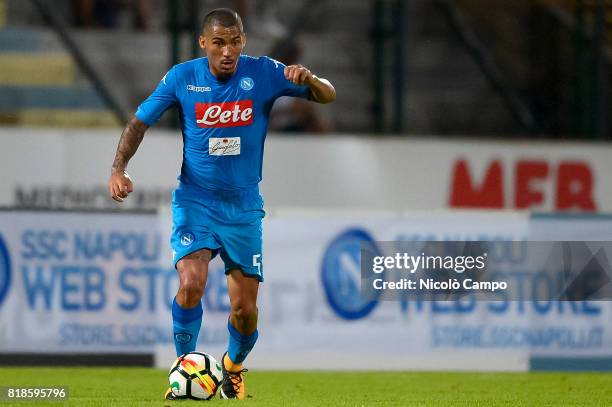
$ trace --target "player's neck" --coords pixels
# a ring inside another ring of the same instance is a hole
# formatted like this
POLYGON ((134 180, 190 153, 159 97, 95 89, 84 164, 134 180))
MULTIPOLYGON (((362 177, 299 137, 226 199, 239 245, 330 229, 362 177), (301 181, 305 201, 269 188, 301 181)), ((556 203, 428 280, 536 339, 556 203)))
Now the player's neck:
POLYGON ((236 73, 238 68, 236 66, 236 68, 233 72, 226 74, 222 74, 218 72, 216 72, 214 68, 210 65, 210 61, 208 64, 208 69, 211 74, 217 81, 222 82, 226 82, 230 80, 236 73))

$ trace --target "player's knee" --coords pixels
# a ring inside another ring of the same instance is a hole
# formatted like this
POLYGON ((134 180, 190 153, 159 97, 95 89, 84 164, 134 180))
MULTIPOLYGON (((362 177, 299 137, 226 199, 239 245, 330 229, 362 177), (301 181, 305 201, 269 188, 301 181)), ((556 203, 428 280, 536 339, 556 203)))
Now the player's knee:
POLYGON ((200 301, 202 297, 204 292, 204 288, 203 284, 199 285, 196 282, 188 281, 187 284, 180 286, 179 290, 183 295, 186 300, 189 304, 196 302, 196 303, 200 301))
POLYGON ((188 303, 198 302, 202 297, 204 292, 205 284, 204 276, 201 273, 185 272, 180 274, 179 292, 188 303))
POLYGON ((238 301, 232 308, 232 313, 238 320, 243 321, 257 321, 258 309, 255 303, 251 303, 244 301, 238 301))

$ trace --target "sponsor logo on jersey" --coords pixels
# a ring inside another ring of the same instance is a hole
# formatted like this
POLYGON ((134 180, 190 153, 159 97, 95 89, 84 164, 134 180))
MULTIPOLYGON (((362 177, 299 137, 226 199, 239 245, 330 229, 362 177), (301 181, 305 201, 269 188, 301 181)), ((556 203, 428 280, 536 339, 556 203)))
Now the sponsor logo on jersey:
POLYGON ((209 138, 209 155, 221 156, 232 155, 239 155, 241 145, 240 141, 240 137, 212 138, 209 138))
POLYGON ((252 78, 248 77, 244 77, 240 79, 240 86, 243 90, 247 91, 251 90, 254 86, 254 81, 252 78))
POLYGON ((186 87, 188 91, 199 92, 210 92, 212 91, 211 87, 207 86, 197 86, 189 84, 187 87, 186 87))
POLYGON ((196 122, 198 126, 203 128, 218 127, 229 127, 246 126, 252 124, 253 120, 253 105, 252 100, 237 101, 218 103, 195 103, 196 122))

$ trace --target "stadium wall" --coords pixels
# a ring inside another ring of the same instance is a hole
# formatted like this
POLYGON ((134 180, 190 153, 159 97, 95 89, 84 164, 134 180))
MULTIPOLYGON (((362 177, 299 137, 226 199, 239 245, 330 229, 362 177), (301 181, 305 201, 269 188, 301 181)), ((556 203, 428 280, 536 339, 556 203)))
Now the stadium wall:
MULTIPOLYGON (((612 184, 606 180, 612 169, 612 147, 606 144, 588 143, 482 141, 468 139, 449 141, 431 137, 405 138, 357 137, 333 135, 310 137, 271 135, 267 141, 262 189, 268 207, 302 207, 324 209, 395 210, 497 209, 551 212, 563 211, 597 213, 612 213, 612 184)), ((153 209, 168 204, 180 167, 182 143, 176 132, 149 131, 129 168, 137 189, 123 206, 108 200, 106 189, 107 177, 119 136, 120 130, 0 129, 0 158, 5 169, 0 187, 0 206, 43 208, 153 209)))
MULTIPOLYGON (((577 239, 610 240, 612 217, 601 215, 542 216, 521 212, 403 212, 272 210, 264 223, 264 270, 266 281, 260 290, 260 341, 250 360, 250 367, 265 369, 342 369, 513 370, 574 368, 590 370, 610 369, 612 357, 612 303, 586 301, 570 303, 501 300, 496 303, 460 300, 451 302, 385 301, 363 302, 359 293, 358 246, 363 239, 386 241, 426 238, 432 240, 500 240, 529 239, 536 230, 539 239, 573 240, 577 239)), ((168 211, 155 214, 86 212, 4 211, 0 212, 0 353, 25 355, 33 353, 155 355, 156 366, 167 367, 173 357, 170 308, 177 282, 168 245, 170 217, 168 211)), ((226 323, 229 306, 222 264, 216 259, 212 264, 205 299, 205 324, 198 347, 217 356, 223 352, 227 339, 226 323)))

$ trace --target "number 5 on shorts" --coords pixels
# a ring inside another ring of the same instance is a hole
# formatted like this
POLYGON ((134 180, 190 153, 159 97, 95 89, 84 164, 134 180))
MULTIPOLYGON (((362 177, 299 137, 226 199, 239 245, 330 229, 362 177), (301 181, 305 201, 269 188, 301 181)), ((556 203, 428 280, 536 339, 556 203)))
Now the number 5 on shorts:
POLYGON ((260 263, 261 254, 256 254, 254 255, 253 256, 253 266, 257 268, 258 274, 261 274, 261 261, 260 263))

